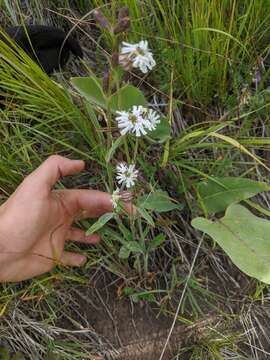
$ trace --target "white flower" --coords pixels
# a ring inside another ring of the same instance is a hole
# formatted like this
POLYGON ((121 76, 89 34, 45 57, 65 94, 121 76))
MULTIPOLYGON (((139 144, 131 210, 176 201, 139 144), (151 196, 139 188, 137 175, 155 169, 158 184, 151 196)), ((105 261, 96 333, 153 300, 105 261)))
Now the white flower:
POLYGON ((159 115, 152 109, 148 109, 140 105, 141 106, 133 106, 131 110, 127 112, 128 111, 117 111, 118 116, 116 118, 121 135, 124 135, 128 133, 135 133, 136 136, 139 137, 142 135, 146 135, 147 131, 151 131, 155 129, 157 125, 160 121, 159 115))
POLYGON ((121 197, 120 194, 120 189, 118 188, 114 191, 113 192, 111 198, 111 202, 113 206, 113 208, 117 208, 118 204, 119 201, 121 197))
POLYGON ((123 46, 121 50, 119 58, 119 62, 127 69, 131 66, 135 68, 139 68, 143 73, 146 73, 152 69, 156 64, 155 60, 153 58, 152 52, 148 48, 148 42, 145 40, 143 40, 138 43, 134 44, 126 43, 128 42, 122 42, 123 46))
POLYGON ((160 119, 159 115, 154 111, 155 110, 149 109, 147 113, 147 117, 149 126, 148 128, 150 131, 155 130, 158 123, 160 123, 160 119))
POLYGON ((121 163, 116 166, 117 174, 116 178, 119 184, 123 184, 124 185, 128 188, 135 185, 135 181, 137 180, 138 174, 138 170, 135 169, 135 165, 134 164, 130 165, 127 165, 123 163, 121 163))
POLYGON ((118 116, 116 118, 117 123, 118 121, 118 126, 120 130, 121 135, 124 135, 129 132, 132 131, 133 127, 132 119, 130 117, 130 113, 126 111, 117 111, 118 116))

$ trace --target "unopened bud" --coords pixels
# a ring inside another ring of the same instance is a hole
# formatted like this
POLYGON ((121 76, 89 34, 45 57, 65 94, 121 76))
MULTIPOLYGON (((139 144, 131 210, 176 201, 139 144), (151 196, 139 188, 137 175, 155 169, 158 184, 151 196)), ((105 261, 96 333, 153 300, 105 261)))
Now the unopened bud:
POLYGON ((125 7, 123 7, 119 10, 118 19, 119 20, 123 19, 124 18, 129 17, 129 9, 126 5, 125 7))
POLYGON ((101 28, 106 29, 110 31, 111 29, 111 25, 109 21, 100 10, 95 10, 93 13, 94 18, 97 23, 101 28))
POLYGON ((129 202, 133 200, 134 196, 131 192, 127 191, 120 191, 120 199, 125 202, 129 202))
POLYGON ((121 64, 123 68, 127 71, 130 71, 131 70, 133 66, 133 62, 131 58, 127 55, 129 54, 120 54, 119 57, 119 64, 121 64))
POLYGON ((114 34, 118 34, 124 32, 129 29, 130 23, 130 19, 129 17, 125 17, 125 18, 120 19, 116 25, 113 30, 114 34))

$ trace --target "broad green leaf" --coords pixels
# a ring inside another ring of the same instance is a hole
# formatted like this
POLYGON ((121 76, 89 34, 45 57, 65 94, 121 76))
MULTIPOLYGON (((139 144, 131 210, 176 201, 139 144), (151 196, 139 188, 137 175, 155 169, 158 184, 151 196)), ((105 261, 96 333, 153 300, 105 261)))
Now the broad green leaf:
POLYGON ((119 258, 124 259, 128 259, 129 255, 130 257, 131 250, 124 245, 124 246, 121 247, 119 253, 119 258))
POLYGON ((70 80, 73 85, 86 100, 90 101, 90 102, 95 104, 104 108, 106 107, 106 97, 103 91, 102 86, 102 80, 94 76, 90 76, 92 77, 75 77, 70 80))
POLYGON ((202 217, 196 218, 191 222, 193 227, 209 235, 218 243, 231 259, 236 266, 248 275, 268 284, 270 283, 270 221, 258 217, 254 215, 246 208, 238 204, 232 204, 227 208, 225 215, 222 219, 215 221, 211 221, 202 217))
POLYGON ((124 138, 125 137, 121 136, 116 139, 116 140, 112 145, 108 152, 107 152, 105 160, 107 164, 108 163, 109 163, 118 147, 123 143, 124 138))
POLYGON ((168 121, 165 117, 161 117, 160 122, 157 126, 156 129, 148 133, 149 137, 155 140, 158 140, 161 144, 170 138, 171 131, 171 127, 168 121))
POLYGON ((89 235, 99 230, 109 221, 113 218, 115 217, 115 213, 107 213, 103 215, 86 231, 86 235, 89 235))
POLYGON ((147 102, 142 92, 137 88, 133 86, 128 84, 129 85, 125 85, 112 95, 109 102, 110 106, 113 111, 122 110, 128 111, 129 110, 135 105, 141 105, 146 106, 147 102))
POLYGON ((147 223, 154 227, 155 225, 155 224, 151 216, 145 209, 141 207, 137 207, 137 210, 143 219, 144 218, 147 222, 147 223))
POLYGON ((243 178, 225 177, 223 178, 213 178, 213 180, 208 179, 202 182, 197 185, 197 190, 204 205, 208 212, 212 212, 215 213, 224 210, 229 205, 249 198, 255 195, 260 192, 266 191, 270 189, 270 187, 264 183, 258 182, 249 179, 243 178))
POLYGON ((158 191, 142 197, 141 197, 139 201, 140 201, 140 205, 141 207, 149 210, 153 210, 157 212, 164 212, 171 211, 177 209, 181 209, 183 205, 173 202, 166 192, 160 191, 158 191))
POLYGON ((158 247, 166 240, 166 236, 164 234, 160 234, 158 235, 150 241, 148 245, 148 249, 149 251, 152 250, 156 249, 158 247))

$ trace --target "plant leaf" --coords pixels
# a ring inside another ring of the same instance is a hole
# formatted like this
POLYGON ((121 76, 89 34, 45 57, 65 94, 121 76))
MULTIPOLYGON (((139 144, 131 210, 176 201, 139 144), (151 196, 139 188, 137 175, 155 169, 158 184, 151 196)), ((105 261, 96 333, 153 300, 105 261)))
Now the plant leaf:
POLYGON ((213 178, 213 180, 209 179, 199 183, 196 187, 202 201, 207 211, 215 213, 224 210, 229 205, 236 202, 247 199, 257 194, 257 193, 269 190, 270 188, 267 184, 261 182, 257 182, 249 179, 243 178, 226 177, 222 178, 213 178))
POLYGON ((208 234, 218 243, 231 259, 236 266, 248 275, 268 284, 270 283, 270 243, 269 239, 270 227, 270 221, 258 217, 254 215, 246 208, 238 204, 233 204, 228 207, 223 218, 215 222, 201 217, 192 220, 192 226, 197 229, 208 234))
POLYGON ((124 259, 128 259, 129 255, 130 257, 131 250, 124 245, 124 246, 121 247, 119 253, 119 258, 124 259))
POLYGON ((137 210, 143 219, 144 218, 147 222, 147 223, 154 227, 155 225, 155 224, 151 216, 145 209, 141 207, 137 207, 137 210))
POLYGON ((156 191, 158 192, 151 193, 148 195, 141 197, 139 201, 140 201, 140 205, 141 207, 149 210, 153 210, 157 212, 165 212, 177 209, 181 209, 183 205, 173 202, 166 192, 160 191, 156 191))
POLYGON ((103 108, 106 108, 106 97, 103 91, 102 86, 102 80, 94 76, 90 76, 92 77, 75 77, 70 80, 72 84, 85 99, 103 108))
POLYGON ((158 235, 149 242, 148 249, 150 251, 155 249, 161 245, 166 239, 166 236, 164 234, 160 234, 158 235))
POLYGON ((106 163, 109 163, 118 147, 121 145, 124 139, 124 138, 125 137, 121 136, 117 138, 115 142, 114 142, 109 150, 106 155, 105 159, 106 163))
POLYGON ((160 122, 157 126, 156 129, 148 133, 149 137, 155 140, 158 140, 161 144, 170 138, 171 131, 171 127, 168 121, 165 117, 161 117, 160 122))
POLYGON ((125 244, 125 247, 129 249, 131 252, 138 253, 142 253, 143 251, 143 250, 139 242, 135 241, 130 241, 125 244))
POLYGON ((155 302, 155 298, 154 294, 144 291, 146 292, 141 292, 130 295, 131 300, 135 303, 137 303, 141 300, 149 302, 155 302))
POLYGON ((99 230, 109 221, 113 218, 115 217, 115 213, 107 213, 103 215, 86 231, 86 235, 89 235, 99 230))
POLYGON ((128 111, 129 110, 135 105, 139 105, 146 106, 147 102, 142 92, 137 88, 132 85, 127 84, 129 85, 125 85, 112 95, 109 101, 110 106, 113 111, 122 110, 128 111))

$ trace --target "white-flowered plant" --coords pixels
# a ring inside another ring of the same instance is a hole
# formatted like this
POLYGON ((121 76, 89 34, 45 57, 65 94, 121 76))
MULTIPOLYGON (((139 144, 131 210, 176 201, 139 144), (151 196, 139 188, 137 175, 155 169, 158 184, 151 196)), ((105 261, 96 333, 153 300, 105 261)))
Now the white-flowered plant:
POLYGON ((125 69, 129 69, 130 67, 139 68, 144 74, 151 70, 156 64, 152 54, 148 47, 148 42, 145 40, 143 40, 138 43, 133 44, 125 42, 123 42, 119 57, 119 63, 122 64, 125 69))
MULTIPOLYGON (((137 69, 146 74, 156 66, 155 60, 146 40, 134 43, 121 42, 129 27, 130 20, 128 14, 128 10, 125 6, 119 10, 117 22, 112 22, 99 10, 95 11, 95 18, 100 28, 114 37, 110 49, 109 65, 102 79, 95 75, 85 78, 73 78, 72 83, 80 92, 87 102, 90 100, 94 113, 98 115, 102 112, 106 125, 102 134, 100 145, 104 148, 99 155, 105 160, 107 173, 107 187, 111 194, 112 211, 103 215, 87 230, 88 235, 100 229, 111 220, 114 219, 121 232, 115 239, 121 242, 119 257, 123 259, 134 258, 134 266, 141 276, 143 271, 145 275, 149 274, 148 265, 148 253, 165 241, 165 237, 152 238, 148 228, 154 226, 154 220, 151 215, 152 211, 162 212, 175 207, 174 203, 170 201, 165 192, 157 191, 145 196, 143 186, 137 194, 134 189, 140 173, 136 168, 144 160, 145 150, 141 155, 141 141, 140 137, 147 135, 151 136, 151 144, 157 139, 163 142, 170 137, 170 126, 166 127, 167 122, 153 109, 146 107, 147 101, 143 93, 138 87, 127 82, 124 70, 129 71, 133 69, 137 69), (123 213, 128 213, 130 231, 125 227, 123 213), (114 172, 113 165, 118 158, 117 151, 119 151, 124 162, 118 162, 114 172), (120 131, 114 131, 116 126, 120 131), (149 134, 155 129, 155 133, 149 134), (151 196, 147 205, 147 199, 151 196), (157 125, 162 122, 162 126, 157 125)), ((98 130, 102 130, 102 122, 98 125, 98 130)), ((167 161, 164 155, 163 165, 167 161)))
POLYGON ((117 172, 117 176, 116 177, 117 181, 121 186, 125 186, 128 188, 134 186, 138 176, 138 170, 135 169, 135 165, 134 164, 128 165, 124 163, 119 163, 116 168, 117 172))
POLYGON ((122 136, 128 133, 134 133, 138 137, 145 135, 150 131, 155 130, 157 125, 160 121, 160 117, 154 110, 146 108, 140 105, 138 106, 133 106, 130 111, 117 111, 117 115, 116 120, 122 136))

